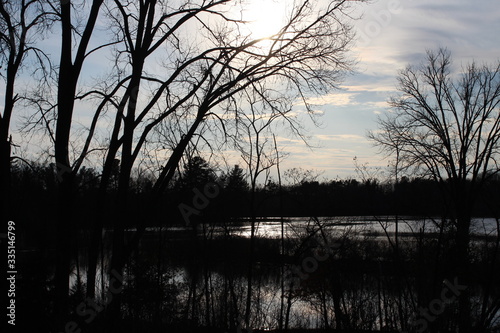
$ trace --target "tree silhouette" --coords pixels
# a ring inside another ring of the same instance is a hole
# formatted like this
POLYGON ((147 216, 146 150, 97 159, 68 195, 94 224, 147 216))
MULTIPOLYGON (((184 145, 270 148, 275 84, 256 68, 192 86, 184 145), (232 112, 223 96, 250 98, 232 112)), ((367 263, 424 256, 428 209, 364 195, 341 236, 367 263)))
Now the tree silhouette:
MULTIPOLYGON (((465 67, 461 73, 453 74, 450 52, 440 48, 437 52, 427 51, 427 62, 419 66, 409 66, 400 72, 398 79, 400 94, 391 98, 389 103, 393 111, 379 120, 380 131, 368 135, 387 155, 398 155, 400 172, 418 172, 437 181, 440 185, 448 205, 450 222, 455 231, 457 276, 464 285, 469 282, 469 257, 470 231, 472 212, 480 191, 487 180, 500 172, 499 159, 500 153, 500 62, 492 66, 485 65, 481 66, 473 62, 465 67)), ((467 291, 460 295, 460 332, 470 331, 470 302, 467 291)))
POLYGON ((216 179, 215 171, 214 171, 206 160, 199 156, 194 156, 187 161, 181 174, 177 186, 184 190, 190 191, 194 188, 198 187, 203 188, 207 183, 214 182, 216 179))
POLYGON ((225 190, 231 193, 246 192, 249 188, 249 186, 243 169, 238 165, 234 165, 234 166, 225 177, 226 184, 225 186, 225 190))
MULTIPOLYGON (((263 39, 254 39, 240 34, 238 28, 247 23, 242 20, 229 17, 222 7, 230 1, 183 2, 179 7, 174 8, 161 1, 148 0, 140 6, 115 0, 107 9, 116 38, 115 42, 122 47, 116 54, 117 64, 116 86, 105 91, 90 93, 104 97, 96 113, 86 142, 91 142, 95 125, 106 105, 117 109, 103 170, 102 189, 106 188, 109 177, 110 163, 119 153, 121 163, 116 204, 117 217, 114 222, 114 241, 111 268, 120 271, 128 255, 144 231, 145 225, 138 225, 137 239, 124 249, 124 222, 126 218, 130 173, 134 165, 142 158, 146 144, 155 136, 155 130, 168 123, 178 135, 176 143, 164 151, 166 156, 154 185, 151 202, 155 202, 170 183, 187 148, 194 138, 199 137, 204 125, 212 121, 212 132, 227 138, 227 129, 234 124, 238 128, 238 120, 244 118, 246 110, 241 104, 243 97, 249 94, 257 97, 279 117, 288 120, 292 102, 298 98, 304 99, 309 110, 306 97, 312 93, 322 93, 335 87, 343 74, 352 64, 344 55, 353 36, 349 25, 341 22, 342 10, 348 5, 348 1, 331 2, 322 7, 309 0, 294 4, 280 32, 263 39), (190 41, 181 38, 181 30, 189 23, 197 23, 204 41, 196 47, 190 45, 190 41), (166 63, 162 72, 147 73, 146 62, 151 62, 165 43, 167 44, 166 63), (213 17, 216 24, 210 24, 208 17, 213 17)), ((102 223, 97 223, 94 235, 99 238, 102 223)), ((120 298, 119 294, 112 305, 117 313, 120 298)), ((289 125, 296 129, 292 121, 289 125)))
POLYGON ((8 219, 8 214, 10 198, 10 186, 11 152, 13 144, 10 128, 16 106, 20 100, 28 98, 15 84, 22 69, 28 69, 29 73, 40 79, 40 85, 50 77, 51 65, 50 60, 46 54, 36 45, 42 38, 55 19, 55 14, 47 9, 48 5, 42 1, 34 0, 10 1, 0 0, 0 76, 5 84, 2 89, 4 101, 2 107, 3 111, 0 115, 0 182, 1 220, 8 219), (37 70, 42 75, 36 75, 37 70), (30 67, 26 63, 32 64, 30 67))
MULTIPOLYGON (((303 101, 307 111, 313 113, 308 101, 309 96, 327 93, 337 87, 342 77, 354 64, 346 56, 354 36, 345 11, 352 1, 295 1, 287 10, 282 27, 272 35, 257 39, 242 32, 248 23, 227 6, 244 6, 245 2, 225 0, 178 1, 174 3, 162 0, 126 1, 61 1, 40 1, 52 11, 60 26, 53 32, 59 36, 60 54, 54 91, 41 92, 38 119, 32 119, 31 123, 44 129, 49 139, 47 149, 54 157, 57 170, 58 190, 56 214, 56 240, 55 305, 59 328, 67 322, 69 285, 76 227, 74 209, 78 205, 77 178, 79 171, 88 160, 100 165, 99 189, 94 202, 95 219, 91 221, 88 249, 87 295, 91 300, 95 296, 98 253, 103 247, 103 227, 106 223, 113 226, 112 252, 108 270, 122 272, 127 259, 137 246, 146 227, 144 219, 133 219, 131 212, 134 203, 130 201, 132 171, 140 162, 148 163, 147 151, 158 151, 159 159, 145 212, 159 204, 162 193, 170 186, 186 151, 209 125, 211 135, 225 141, 233 130, 237 138, 242 119, 248 119, 248 106, 243 102, 248 95, 259 102, 265 111, 272 110, 273 119, 281 119, 295 134, 300 134, 300 125, 292 119, 292 106, 298 99, 303 101), (88 84, 84 78, 89 59, 101 61, 103 53, 113 62, 105 78, 99 78, 88 84), (175 134, 176 142, 162 142, 157 130, 163 126, 175 134), (83 126, 76 120, 89 101, 95 106, 83 112, 90 121, 83 126), (132 240, 126 239, 125 228, 136 226, 136 233, 132 240), (96 26, 105 26, 107 33, 98 33, 96 26)), ((121 295, 117 293, 105 314, 117 319, 120 314, 121 295)), ((34 10, 35 16, 49 12, 41 6, 34 10)), ((5 152, 6 136, 3 130, 1 141, 5 152)), ((7 42, 7 35, 2 34, 2 48, 7 42)), ((2 128, 9 122, 3 117, 2 128)), ((0 26, 9 28, 6 20, 0 26)), ((34 4, 39 2, 29 1, 21 4, 34 4)), ((120 331, 119 324, 111 327, 120 331)))
POLYGON ((82 70, 85 61, 92 52, 88 50, 90 41, 98 18, 103 0, 93 0, 88 17, 82 28, 74 24, 75 18, 73 3, 69 1, 62 1, 56 6, 52 5, 58 13, 61 25, 61 53, 59 61, 57 88, 57 118, 54 131, 48 131, 55 133, 54 152, 59 181, 57 201, 58 205, 56 217, 57 224, 56 237, 57 260, 55 278, 56 310, 58 329, 62 327, 67 320, 68 310, 69 276, 71 272, 71 260, 72 238, 75 228, 72 216, 75 196, 74 181, 75 176, 84 159, 85 153, 73 163, 70 156, 71 132, 73 128, 75 105, 78 83, 82 70))

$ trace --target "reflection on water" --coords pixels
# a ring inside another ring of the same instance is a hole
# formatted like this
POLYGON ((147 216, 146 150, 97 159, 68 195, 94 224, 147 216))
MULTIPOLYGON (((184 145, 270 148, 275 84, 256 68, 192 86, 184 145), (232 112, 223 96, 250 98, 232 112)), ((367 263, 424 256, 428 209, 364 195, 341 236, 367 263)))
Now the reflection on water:
MULTIPOLYGON (((251 320, 252 328, 275 329, 280 319, 288 322, 289 327, 379 329, 386 327, 401 328, 414 320, 417 306, 429 303, 441 286, 430 288, 432 284, 449 277, 445 269, 449 263, 445 253, 441 259, 435 248, 441 221, 436 219, 353 217, 336 218, 287 218, 282 221, 278 218, 259 219, 255 223, 256 244, 254 254, 251 320), (331 254, 309 266, 303 264, 311 261, 319 243, 338 245, 331 254), (394 240, 396 229, 400 238, 400 253, 394 257, 394 240), (292 278, 282 279, 283 272, 292 272, 292 278), (293 278, 300 284, 298 288, 290 288, 293 278), (430 235, 427 244, 422 235, 430 235)), ((192 228, 178 227, 148 228, 138 251, 128 263, 125 270, 124 313, 131 317, 144 318, 144 312, 156 311, 163 321, 171 323, 184 320, 206 326, 235 328, 245 313, 251 226, 251 221, 244 219, 236 222, 198 225, 195 233, 192 228)), ((488 236, 497 236, 497 227, 495 219, 473 219, 471 230, 476 239, 475 244, 478 248, 487 247, 488 236)), ((106 287, 111 234, 109 230, 105 233, 104 248, 100 256, 96 296, 106 287)), ((456 304, 450 304, 450 309, 440 320, 455 325, 457 312, 456 304)), ((78 264, 81 283, 85 283, 86 265, 84 252, 78 264)), ((475 287, 477 304, 481 301, 481 286, 475 287)), ((77 286, 76 269, 72 279, 73 288, 77 286)))
MULTIPOLYGON (((341 217, 329 218, 325 217, 314 219, 299 217, 288 217, 283 219, 284 232, 284 238, 296 238, 313 229, 318 226, 318 221, 325 230, 342 233, 348 230, 352 231, 358 235, 362 235, 371 234, 375 235, 380 234, 380 238, 385 238, 386 234, 394 234, 396 231, 396 225, 401 236, 409 236, 422 232, 432 233, 439 232, 439 226, 442 222, 440 218, 423 218, 417 219, 413 217, 362 217, 356 216, 354 217, 341 217)), ((229 233, 230 235, 249 238, 251 234, 251 224, 250 219, 241 219, 237 223, 231 224, 207 224, 205 227, 210 229, 215 235, 221 235, 229 233)), ((256 220, 255 227, 255 237, 280 238, 282 235, 282 223, 280 218, 274 217, 269 218, 260 218, 256 220)), ((473 218, 471 225, 471 234, 478 236, 495 236, 497 231, 496 219, 492 218, 473 218)), ((191 229, 187 227, 177 226, 168 228, 172 231, 182 232, 191 229)), ((160 228, 146 228, 150 232, 157 232, 160 228)), ((202 232, 203 228, 199 227, 199 232, 202 232)), ((129 232, 135 232, 132 228, 129 232)))

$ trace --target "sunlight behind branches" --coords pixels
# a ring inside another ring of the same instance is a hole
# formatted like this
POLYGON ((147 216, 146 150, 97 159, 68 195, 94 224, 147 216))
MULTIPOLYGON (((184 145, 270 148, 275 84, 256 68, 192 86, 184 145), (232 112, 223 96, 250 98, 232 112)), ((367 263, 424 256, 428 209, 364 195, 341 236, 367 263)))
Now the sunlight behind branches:
POLYGON ((283 0, 252 0, 243 4, 242 14, 242 19, 248 23, 245 27, 244 35, 249 35, 250 38, 255 39, 259 39, 268 38, 277 33, 282 27, 285 20, 287 10, 289 10, 291 3, 283 0))

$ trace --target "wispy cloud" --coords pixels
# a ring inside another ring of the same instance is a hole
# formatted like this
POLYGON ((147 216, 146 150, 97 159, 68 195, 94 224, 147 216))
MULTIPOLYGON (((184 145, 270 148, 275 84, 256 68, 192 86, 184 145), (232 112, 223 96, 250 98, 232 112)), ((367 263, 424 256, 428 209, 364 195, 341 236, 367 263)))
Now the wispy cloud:
MULTIPOLYGON (((356 93, 346 93, 336 92, 338 93, 333 93, 317 97, 310 98, 305 101, 311 105, 321 106, 321 105, 344 106, 352 105, 356 104, 355 100, 356 93)), ((295 105, 305 105, 302 101, 295 105)))
POLYGON ((367 141, 365 137, 359 135, 353 134, 342 134, 334 135, 336 134, 328 135, 320 134, 315 136, 318 140, 325 141, 340 141, 361 142, 365 142, 367 141))
POLYGON ((367 102, 366 104, 369 106, 378 108, 383 109, 387 108, 388 107, 388 103, 385 101, 378 101, 374 102, 367 102))
MULTIPOLYGON (((497 61, 500 56, 500 7, 497 0, 475 2, 468 0, 420 0, 416 1, 396 0, 378 0, 360 4, 365 14, 363 18, 354 22, 356 30, 361 30, 370 40, 365 43, 359 42, 352 52, 358 63, 355 73, 347 77, 341 90, 319 97, 311 98, 306 101, 325 116, 320 118, 322 125, 319 129, 308 126, 311 136, 311 145, 319 148, 310 149, 299 139, 278 138, 278 145, 285 152, 290 153, 280 166, 284 169, 297 166, 307 169, 324 170, 327 177, 355 175, 353 159, 356 155, 359 160, 369 162, 371 166, 385 166, 387 163, 364 135, 368 129, 378 133, 375 121, 378 115, 391 111, 386 102, 389 96, 396 94, 397 76, 399 71, 409 64, 417 65, 424 61, 426 49, 434 50, 440 47, 446 47, 453 53, 454 65, 458 68, 475 58, 479 63, 497 61), (390 18, 381 16, 381 11, 388 11, 394 3, 398 4, 397 9, 392 11, 390 18), (378 27, 378 33, 367 31, 378 27)), ((302 116, 305 112, 302 101, 296 103, 296 113, 302 116)))

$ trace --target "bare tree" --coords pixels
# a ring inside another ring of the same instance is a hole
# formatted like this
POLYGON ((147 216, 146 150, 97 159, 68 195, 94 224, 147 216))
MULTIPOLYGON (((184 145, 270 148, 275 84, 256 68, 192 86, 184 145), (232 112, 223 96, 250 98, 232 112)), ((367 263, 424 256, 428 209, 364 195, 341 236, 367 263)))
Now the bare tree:
POLYGON ((74 229, 74 222, 72 218, 72 207, 74 199, 74 177, 82 162, 70 163, 70 147, 71 143, 70 136, 74 121, 73 117, 78 83, 85 59, 95 50, 88 51, 89 45, 97 20, 103 0, 93 0, 90 6, 89 14, 81 30, 75 22, 74 3, 70 1, 63 1, 53 7, 59 14, 61 25, 61 52, 59 66, 57 88, 57 116, 54 147, 55 159, 58 170, 59 185, 58 190, 58 203, 56 223, 56 248, 57 252, 55 282, 56 298, 56 311, 58 325, 65 325, 68 307, 69 280, 71 256, 71 239, 74 229), (78 36, 75 42, 74 35, 78 36))
MULTIPOLYGON (((389 103, 393 110, 378 120, 380 131, 370 133, 369 137, 388 155, 398 155, 399 172, 418 172, 439 182, 449 205, 450 220, 456 231, 457 273, 462 284, 469 283, 469 251, 471 215, 480 190, 487 180, 499 172, 500 142, 500 63, 491 66, 472 63, 466 66, 461 73, 453 75, 450 53, 443 48, 435 52, 427 51, 427 62, 419 66, 409 66, 400 72, 398 79, 400 95, 391 98, 389 103)), ((460 331, 470 331, 470 301, 465 291, 460 297, 460 331)))
MULTIPOLYGON (((150 142, 156 142, 156 129, 167 124, 173 127, 170 133, 178 133, 176 143, 163 151, 163 161, 153 188, 151 205, 169 185, 187 148, 205 130, 204 125, 212 121, 211 131, 223 138, 230 122, 236 125, 247 111, 240 103, 246 94, 258 97, 273 110, 273 115, 286 119, 295 100, 302 99, 308 111, 307 97, 313 94, 322 94, 335 88, 353 63, 346 56, 353 37, 346 12, 351 1, 296 1, 287 11, 283 25, 274 35, 257 39, 240 32, 247 23, 240 17, 233 17, 227 6, 241 6, 240 1, 220 0, 179 1, 145 0, 139 2, 94 0, 78 3, 71 1, 47 2, 61 22, 61 47, 54 118, 55 128, 50 128, 53 122, 46 122, 53 141, 59 181, 57 224, 56 306, 61 320, 67 309, 71 238, 74 227, 71 217, 75 194, 74 177, 86 159, 91 159, 95 150, 105 152, 96 211, 110 210, 114 225, 113 248, 110 270, 121 271, 127 258, 137 245, 145 229, 145 221, 138 222, 135 237, 126 243, 124 239, 124 227, 136 223, 130 221, 128 200, 132 169, 153 149, 150 142), (81 81, 83 66, 89 56, 110 50, 115 64, 107 81, 89 88, 81 81), (83 99, 97 101, 88 128, 79 128, 79 136, 72 135, 77 127, 74 117, 76 103, 83 99), (96 25, 108 22, 111 39, 95 47, 90 47, 96 25), (104 207, 102 198, 108 194, 113 171, 117 180, 116 196, 112 207, 104 207), (110 110, 114 111, 110 123, 103 115, 110 110), (97 136, 106 137, 104 144, 98 142, 97 136)), ((97 213, 89 246, 88 296, 92 298, 95 291, 95 280, 98 251, 101 242, 104 214, 97 213)), ((116 316, 120 308, 120 294, 114 297, 108 313, 116 316)))
MULTIPOLYGON (((212 119, 221 126, 213 128, 225 132, 228 120, 241 118, 240 99, 249 91, 273 106, 275 115, 284 117, 297 97, 305 100, 310 93, 321 93, 336 87, 341 77, 353 64, 345 57, 352 37, 349 25, 342 22, 343 12, 349 1, 336 1, 320 8, 314 1, 305 1, 295 4, 281 30, 270 38, 256 40, 238 33, 238 27, 247 23, 239 19, 231 18, 222 6, 230 1, 183 2, 175 8, 160 1, 149 0, 138 4, 121 2, 116 0, 106 8, 117 37, 117 70, 124 74, 110 93, 91 92, 104 97, 94 117, 93 129, 106 102, 117 109, 101 180, 101 187, 106 190, 110 164, 121 153, 121 164, 118 188, 116 224, 115 223, 112 268, 120 272, 127 254, 133 249, 144 229, 144 224, 138 226, 137 237, 126 246, 123 241, 124 218, 127 207, 127 195, 131 171, 136 161, 141 158, 146 142, 155 136, 155 129, 166 123, 174 125, 180 123, 174 119, 183 118, 185 127, 174 130, 182 133, 176 145, 165 153, 168 157, 158 176, 153 193, 157 197, 169 184, 188 145, 198 134, 202 125, 212 119), (195 46, 183 38, 182 32, 187 22, 196 23, 200 30, 201 43, 195 46), (165 60, 162 72, 148 73, 146 60, 154 61, 154 54, 161 54, 165 60), (220 24, 210 25, 207 16, 214 16, 220 24), (167 53, 154 53, 163 50, 160 46, 167 44, 167 53)), ((100 237, 100 223, 94 234, 100 237)), ((92 129, 86 142, 91 142, 92 129)), ((119 294, 115 299, 115 304, 119 304, 119 294)))
POLYGON ((38 71, 40 75, 34 75, 44 80, 50 75, 50 61, 44 52, 36 46, 36 42, 42 39, 47 29, 55 19, 55 15, 49 9, 46 3, 36 0, 8 1, 0 0, 0 74, 4 83, 4 97, 3 112, 0 116, 0 198, 2 204, 1 210, 6 219, 9 206, 9 201, 11 153, 12 139, 10 127, 15 105, 24 94, 16 89, 16 80, 25 64, 28 57, 33 58, 33 65, 29 67, 29 72, 34 74, 38 71))
POLYGON ((250 202, 249 202, 251 218, 250 243, 249 257, 247 279, 247 290, 244 321, 247 329, 251 327, 250 323, 252 306, 254 269, 254 260, 256 233, 258 226, 256 213, 257 209, 256 194, 259 177, 264 174, 263 184, 267 183, 270 169, 277 163, 278 156, 275 156, 271 150, 271 135, 273 132, 274 123, 287 113, 283 114, 266 98, 258 94, 254 94, 248 93, 245 100, 248 100, 250 113, 241 113, 242 116, 238 123, 234 140, 237 150, 239 151, 248 171, 250 180, 250 202))

